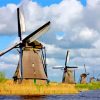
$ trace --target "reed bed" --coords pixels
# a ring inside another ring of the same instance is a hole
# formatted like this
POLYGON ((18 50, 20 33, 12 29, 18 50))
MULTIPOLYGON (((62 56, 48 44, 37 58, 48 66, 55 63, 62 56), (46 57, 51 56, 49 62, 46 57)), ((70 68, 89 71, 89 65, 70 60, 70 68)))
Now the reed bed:
POLYGON ((8 81, 1 83, 0 84, 0 95, 53 95, 57 94, 55 95, 64 94, 73 94, 78 93, 77 89, 75 88, 75 84, 69 84, 55 83, 43 84, 45 85, 40 84, 38 85, 33 83, 33 81, 29 80, 20 84, 17 83, 16 85, 12 80, 8 80, 8 81))

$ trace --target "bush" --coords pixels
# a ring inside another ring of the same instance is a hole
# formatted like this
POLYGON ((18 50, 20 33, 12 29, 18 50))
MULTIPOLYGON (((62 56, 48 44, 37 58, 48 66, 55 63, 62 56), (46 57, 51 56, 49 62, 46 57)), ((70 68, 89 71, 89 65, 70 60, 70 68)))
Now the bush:
POLYGON ((5 73, 4 72, 0 72, 0 82, 2 82, 6 81, 5 73))

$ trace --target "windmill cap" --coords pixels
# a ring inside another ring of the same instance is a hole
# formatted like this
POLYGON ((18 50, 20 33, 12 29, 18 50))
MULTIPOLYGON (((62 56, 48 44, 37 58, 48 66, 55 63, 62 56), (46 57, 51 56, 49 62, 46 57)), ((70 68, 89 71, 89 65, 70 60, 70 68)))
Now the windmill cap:
POLYGON ((70 50, 67 50, 67 52, 70 52, 70 50))

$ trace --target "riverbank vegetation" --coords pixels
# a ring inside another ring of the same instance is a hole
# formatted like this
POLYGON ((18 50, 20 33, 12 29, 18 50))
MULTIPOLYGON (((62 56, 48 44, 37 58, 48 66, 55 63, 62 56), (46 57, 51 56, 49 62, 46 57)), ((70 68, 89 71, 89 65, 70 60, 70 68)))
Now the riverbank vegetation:
POLYGON ((34 81, 32 80, 24 80, 21 84, 15 83, 14 84, 13 80, 10 80, 6 78, 4 73, 2 72, 0 72, 0 95, 57 95, 61 94, 59 95, 64 94, 75 94, 80 92, 78 91, 82 91, 93 90, 100 89, 100 82, 94 82, 86 84, 67 84, 61 83, 51 82, 48 84, 34 84, 34 81))
POLYGON ((39 84, 41 85, 34 84, 32 80, 28 80, 23 82, 24 83, 18 84, 18 83, 16 84, 12 81, 14 80, 8 80, 5 82, 3 82, 3 85, 1 81, 0 86, 0 95, 53 95, 57 94, 55 95, 60 94, 73 94, 78 93, 77 89, 75 88, 75 84, 71 85, 71 84, 54 83, 44 84, 45 85, 39 84))
POLYGON ((76 84, 76 88, 80 91, 91 90, 95 90, 100 89, 100 82, 91 82, 93 83, 81 84, 76 84))

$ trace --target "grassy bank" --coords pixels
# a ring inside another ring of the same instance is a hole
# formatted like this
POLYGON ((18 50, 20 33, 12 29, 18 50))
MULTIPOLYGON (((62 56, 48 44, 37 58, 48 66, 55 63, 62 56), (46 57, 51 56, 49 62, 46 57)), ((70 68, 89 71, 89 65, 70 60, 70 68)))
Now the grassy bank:
POLYGON ((91 90, 95 90, 100 89, 100 82, 92 82, 94 83, 82 84, 76 84, 76 88, 80 91, 91 90))
POLYGON ((78 93, 77 88, 76 90, 74 83, 73 85, 71 84, 54 83, 51 83, 47 85, 36 85, 32 82, 34 81, 28 81, 21 84, 17 84, 13 83, 13 81, 11 80, 9 80, 5 82, 1 82, 0 85, 0 95, 47 95, 62 94, 73 94, 78 93))
POLYGON ((75 94, 79 92, 77 91, 82 91, 93 90, 100 89, 100 82, 97 82, 85 84, 75 84, 77 85, 73 84, 69 84, 55 83, 51 83, 42 85, 38 85, 34 84, 34 82, 30 80, 28 81, 26 81, 21 84, 16 84, 11 80, 7 80, 0 82, 0 95, 56 95, 54 94, 58 95, 61 94, 59 95, 64 94, 75 94))

